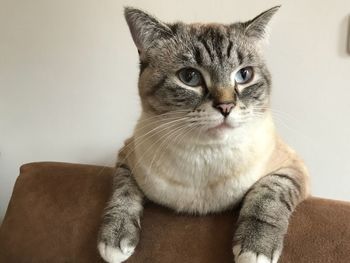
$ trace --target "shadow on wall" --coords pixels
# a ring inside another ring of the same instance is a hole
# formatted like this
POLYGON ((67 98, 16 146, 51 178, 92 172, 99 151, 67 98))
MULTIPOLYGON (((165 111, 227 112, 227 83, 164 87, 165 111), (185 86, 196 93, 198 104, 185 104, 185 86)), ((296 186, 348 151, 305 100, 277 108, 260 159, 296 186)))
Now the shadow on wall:
POLYGON ((350 15, 345 17, 344 17, 341 22, 339 29, 338 53, 340 57, 348 57, 350 54, 350 15))
POLYGON ((348 17, 348 27, 347 42, 348 46, 347 51, 348 49, 348 53, 350 56, 350 14, 348 17))

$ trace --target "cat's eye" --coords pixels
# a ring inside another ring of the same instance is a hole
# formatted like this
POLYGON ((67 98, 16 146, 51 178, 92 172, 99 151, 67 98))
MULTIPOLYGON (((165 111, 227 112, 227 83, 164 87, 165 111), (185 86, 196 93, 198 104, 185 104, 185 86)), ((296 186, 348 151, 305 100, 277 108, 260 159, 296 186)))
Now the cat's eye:
POLYGON ((246 67, 241 69, 236 73, 234 78, 236 83, 239 84, 244 84, 248 83, 253 79, 254 73, 253 68, 251 67, 246 67))
POLYGON ((203 81, 201 73, 197 70, 193 68, 184 68, 178 71, 178 78, 185 84, 192 87, 197 87, 202 85, 203 81))

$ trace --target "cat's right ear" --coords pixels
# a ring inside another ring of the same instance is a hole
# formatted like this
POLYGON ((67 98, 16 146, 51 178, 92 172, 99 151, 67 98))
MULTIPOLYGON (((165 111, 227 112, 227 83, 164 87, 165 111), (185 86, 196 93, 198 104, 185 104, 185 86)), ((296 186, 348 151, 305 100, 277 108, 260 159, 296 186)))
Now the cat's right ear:
POLYGON ((138 9, 130 7, 125 7, 124 12, 125 18, 129 27, 133 40, 140 54, 141 53, 148 49, 152 44, 156 40, 160 39, 163 37, 167 37, 171 36, 171 29, 165 24, 158 20, 152 16, 138 9))
POLYGON ((276 6, 274 7, 269 9, 263 12, 250 21, 243 23, 244 27, 244 32, 247 36, 257 40, 259 41, 264 40, 266 40, 268 33, 267 35, 268 24, 276 12, 279 10, 280 6, 276 6))

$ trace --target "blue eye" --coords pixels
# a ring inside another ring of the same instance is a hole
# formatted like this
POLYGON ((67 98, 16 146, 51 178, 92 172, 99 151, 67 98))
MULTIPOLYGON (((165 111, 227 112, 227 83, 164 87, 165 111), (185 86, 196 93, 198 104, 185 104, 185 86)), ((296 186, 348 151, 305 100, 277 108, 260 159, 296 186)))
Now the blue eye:
POLYGON ((197 70, 192 68, 183 68, 185 69, 181 69, 178 73, 178 78, 185 84, 192 87, 197 87, 201 85, 202 85, 202 77, 201 73, 197 70))
POLYGON ((254 73, 253 68, 251 67, 246 67, 241 69, 236 73, 235 78, 234 78, 237 84, 245 84, 249 82, 253 79, 254 73))

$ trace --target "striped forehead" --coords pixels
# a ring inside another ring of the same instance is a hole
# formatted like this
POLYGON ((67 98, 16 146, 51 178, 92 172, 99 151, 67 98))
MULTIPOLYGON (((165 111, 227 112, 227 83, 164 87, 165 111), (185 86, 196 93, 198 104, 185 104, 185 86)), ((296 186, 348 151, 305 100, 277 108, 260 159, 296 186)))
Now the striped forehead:
POLYGON ((189 25, 189 29, 192 43, 194 48, 193 52, 194 58, 199 65, 206 65, 219 64, 223 65, 228 64, 237 64, 239 65, 243 63, 243 59, 244 57, 242 51, 238 48, 241 44, 234 37, 230 29, 226 26, 218 24, 208 24, 204 25, 189 25))

